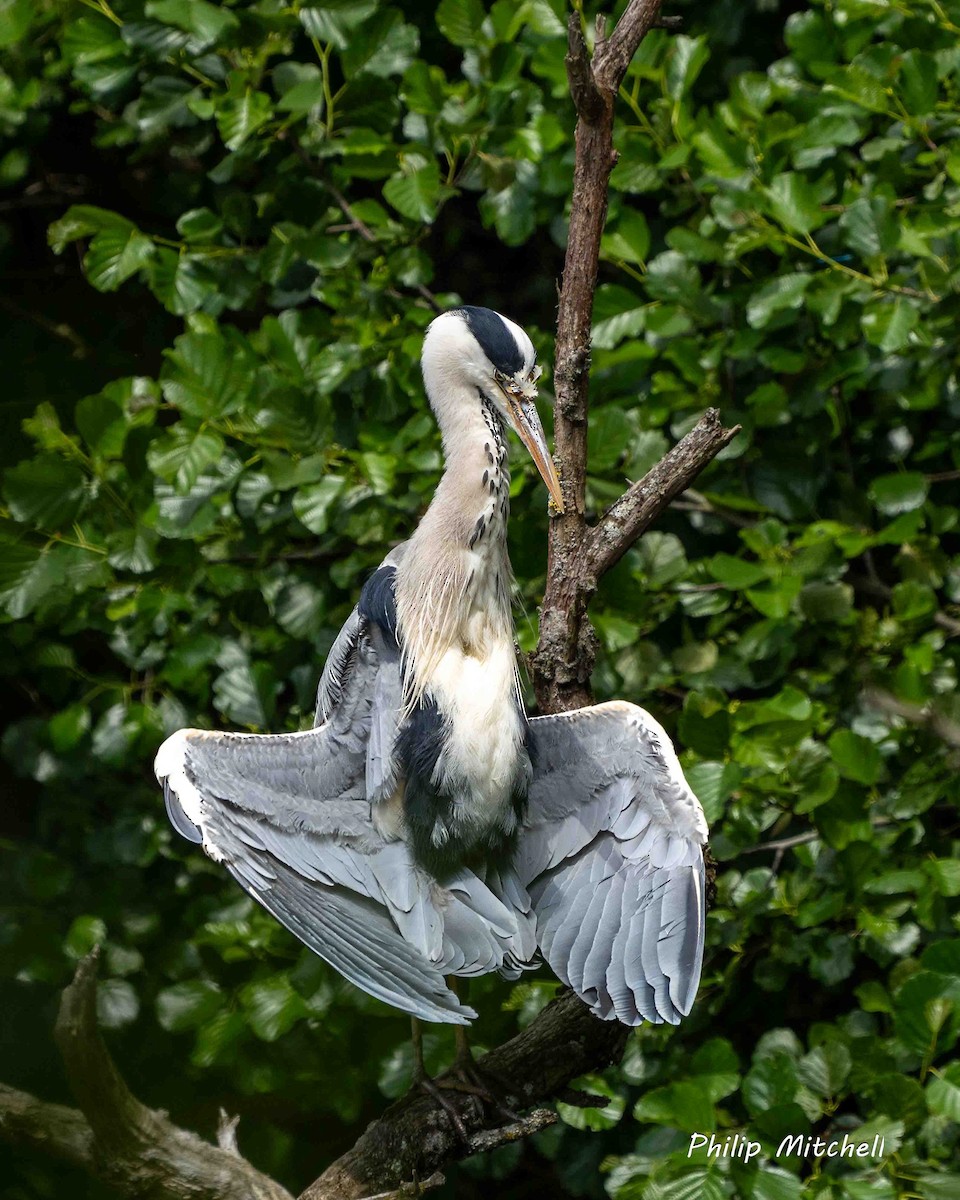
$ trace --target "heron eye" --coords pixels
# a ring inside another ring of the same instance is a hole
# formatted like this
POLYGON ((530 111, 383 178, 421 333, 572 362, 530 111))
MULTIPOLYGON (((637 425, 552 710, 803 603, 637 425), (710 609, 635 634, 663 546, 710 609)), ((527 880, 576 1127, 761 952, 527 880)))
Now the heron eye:
POLYGON ((501 384, 505 381, 505 377, 503 373, 495 368, 494 373, 494 378, 497 383, 501 384))

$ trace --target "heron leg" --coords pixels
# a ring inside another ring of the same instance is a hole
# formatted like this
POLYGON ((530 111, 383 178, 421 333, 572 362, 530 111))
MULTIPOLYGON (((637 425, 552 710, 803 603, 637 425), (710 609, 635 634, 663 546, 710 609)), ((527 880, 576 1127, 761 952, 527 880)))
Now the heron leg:
POLYGON ((457 1109, 443 1093, 442 1087, 427 1074, 423 1058, 423 1042, 421 1022, 415 1017, 411 1015, 411 1038, 414 1054, 414 1062, 412 1086, 420 1089, 432 1098, 447 1115, 457 1135, 465 1145, 469 1146, 469 1134, 457 1109))
MULTIPOLYGON (((451 1071, 452 1079, 444 1079, 441 1086, 475 1095, 505 1119, 512 1122, 519 1120, 519 1115, 505 1103, 502 1097, 502 1084, 481 1071, 472 1053, 467 1028, 463 1026, 455 1026, 456 1055, 451 1071)), ((461 999, 459 979, 450 976, 446 981, 453 992, 461 999)))

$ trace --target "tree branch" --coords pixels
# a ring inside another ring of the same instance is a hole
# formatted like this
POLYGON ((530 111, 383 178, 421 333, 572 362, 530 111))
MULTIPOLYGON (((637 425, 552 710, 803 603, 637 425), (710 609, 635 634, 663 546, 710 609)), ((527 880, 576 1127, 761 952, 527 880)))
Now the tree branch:
POLYGON ((556 400, 554 430, 555 457, 563 491, 565 511, 551 519, 547 580, 540 616, 540 642, 530 664, 540 710, 550 714, 591 703, 590 681, 598 643, 587 618, 587 604, 602 573, 615 563, 638 535, 736 433, 722 429, 713 410, 687 440, 613 506, 593 533, 585 525, 585 494, 591 325, 602 237, 607 211, 609 175, 616 161, 613 139, 614 101, 634 53, 650 28, 666 23, 660 17, 660 0, 631 0, 609 38, 599 18, 593 60, 589 60, 578 13, 571 14, 568 26, 567 74, 577 114, 574 173, 567 247, 559 303, 554 379, 556 400))
POLYGON ((631 0, 610 36, 595 56, 593 66, 594 75, 599 87, 614 94, 619 89, 630 63, 640 44, 651 28, 659 21, 661 0, 631 0))
POLYGON ((173 1125, 164 1114, 146 1107, 129 1091, 113 1062, 98 1030, 96 1018, 96 979, 99 953, 96 949, 79 962, 73 982, 64 990, 54 1032, 70 1083, 82 1111, 43 1102, 14 1089, 0 1085, 0 1133, 7 1141, 40 1149, 84 1169, 126 1196, 157 1200, 291 1200, 288 1191, 255 1169, 236 1152, 222 1150, 173 1125))
POLYGON ((740 431, 740 426, 723 428, 717 409, 708 409, 696 426, 643 477, 612 505, 588 535, 585 556, 586 576, 597 579, 616 564, 633 543, 712 460, 740 431))
MULTIPOLYGON (((486 1128, 482 1106, 474 1095, 450 1090, 447 1094, 471 1136, 469 1149, 461 1143, 447 1116, 431 1097, 413 1091, 388 1109, 383 1116, 369 1126, 354 1147, 332 1165, 301 1196, 298 1200, 360 1200, 375 1194, 400 1189, 403 1182, 427 1179, 446 1163, 526 1136, 550 1124, 554 1114, 540 1111, 500 1128, 486 1128)), ((479 1072, 499 1085, 505 1104, 514 1109, 526 1109, 557 1094, 577 1077, 620 1060, 630 1031, 619 1022, 600 1022, 574 994, 568 991, 550 1004, 528 1028, 478 1061, 479 1072)))
POLYGON ((78 1110, 61 1105, 42 1102, 29 1094, 0 1083, 0 1138, 13 1145, 23 1146, 60 1159, 73 1166, 95 1173, 94 1136, 88 1123, 78 1110))

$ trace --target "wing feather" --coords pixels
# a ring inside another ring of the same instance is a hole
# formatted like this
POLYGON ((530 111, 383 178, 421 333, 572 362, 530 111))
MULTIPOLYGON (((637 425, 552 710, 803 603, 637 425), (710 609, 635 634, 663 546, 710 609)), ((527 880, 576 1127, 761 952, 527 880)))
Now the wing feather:
POLYGON ((541 952, 554 971, 584 999, 598 1016, 634 1025, 643 1020, 675 1023, 689 1012, 695 998, 702 962, 705 918, 703 848, 708 833, 699 803, 686 783, 669 739, 654 719, 634 705, 618 702, 531 721, 531 756, 535 767, 526 821, 514 861, 514 895, 530 895, 541 952))

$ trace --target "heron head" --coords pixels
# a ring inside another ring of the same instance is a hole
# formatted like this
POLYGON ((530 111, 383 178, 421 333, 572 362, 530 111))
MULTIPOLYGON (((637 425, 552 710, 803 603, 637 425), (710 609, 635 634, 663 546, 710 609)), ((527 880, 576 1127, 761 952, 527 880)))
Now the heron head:
POLYGON ((542 370, 536 361, 536 351, 529 337, 521 327, 495 311, 483 307, 463 306, 440 315, 429 325, 423 349, 423 375, 432 404, 442 424, 449 398, 461 394, 464 383, 476 395, 478 404, 486 400, 517 433, 529 452, 547 487, 556 509, 563 513, 563 500, 558 475, 547 446, 545 434, 536 408, 537 386, 542 370))

